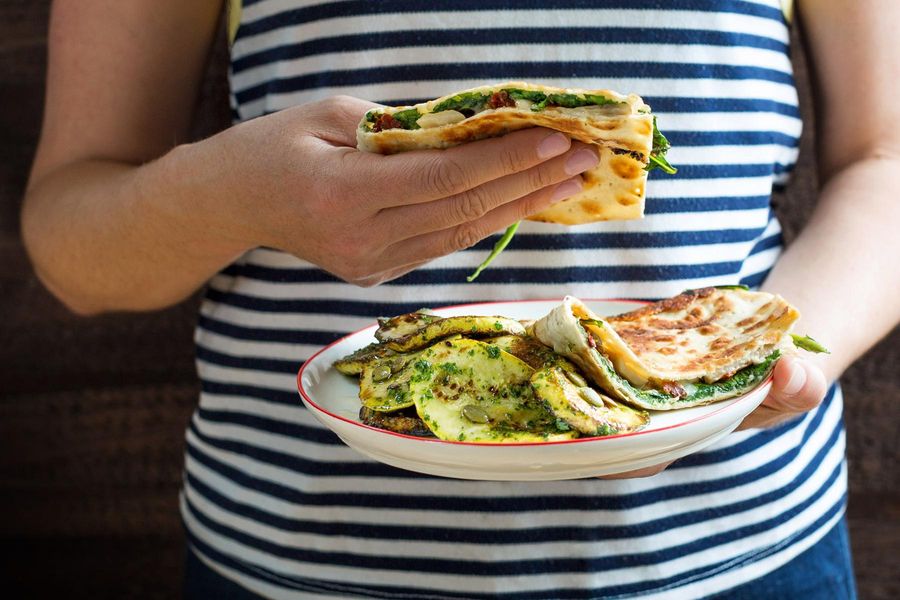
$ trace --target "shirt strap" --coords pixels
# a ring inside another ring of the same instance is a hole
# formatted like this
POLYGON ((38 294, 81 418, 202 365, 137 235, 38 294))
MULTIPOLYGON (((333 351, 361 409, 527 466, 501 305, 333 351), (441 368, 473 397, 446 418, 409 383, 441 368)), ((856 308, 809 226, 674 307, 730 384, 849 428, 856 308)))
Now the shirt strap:
POLYGON ((242 8, 242 0, 228 0, 227 6, 228 34, 229 44, 234 42, 237 31, 240 24, 242 8))

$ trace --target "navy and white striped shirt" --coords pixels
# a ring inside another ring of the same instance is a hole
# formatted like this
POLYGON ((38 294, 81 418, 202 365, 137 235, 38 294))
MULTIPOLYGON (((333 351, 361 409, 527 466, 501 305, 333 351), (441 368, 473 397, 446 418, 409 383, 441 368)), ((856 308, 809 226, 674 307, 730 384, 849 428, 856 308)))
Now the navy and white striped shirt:
POLYGON ((398 314, 422 307, 480 301, 562 297, 660 298, 708 284, 761 283, 781 252, 780 228, 770 209, 770 195, 795 163, 801 126, 788 51, 788 30, 778 0, 381 0, 375 1, 245 0, 232 49, 232 101, 237 121, 340 93, 391 104, 408 104, 485 83, 514 79, 567 87, 606 88, 639 94, 651 105, 673 146, 668 159, 680 169, 675 176, 650 175, 644 220, 564 226, 525 222, 511 245, 474 284, 464 279, 482 259, 494 240, 430 263, 399 279, 372 289, 358 289, 297 258, 265 248, 249 252, 211 281, 195 335, 202 394, 189 428, 182 509, 191 545, 206 564, 243 586, 267 596, 290 598, 616 598, 620 597, 687 598, 719 593, 773 571, 820 539, 843 514, 846 489, 840 392, 833 390, 820 409, 776 429, 735 433, 705 451, 681 460, 654 478, 622 481, 584 480, 541 483, 456 481, 400 471, 360 456, 319 425, 298 401, 294 378, 300 363, 323 345, 384 315, 398 314))

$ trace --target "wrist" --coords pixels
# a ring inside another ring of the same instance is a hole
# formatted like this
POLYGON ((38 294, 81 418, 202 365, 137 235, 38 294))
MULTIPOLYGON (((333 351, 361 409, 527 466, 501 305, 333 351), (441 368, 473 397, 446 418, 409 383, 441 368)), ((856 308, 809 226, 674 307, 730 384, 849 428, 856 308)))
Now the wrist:
POLYGON ((161 158, 146 165, 138 179, 139 197, 144 198, 165 216, 165 222, 181 230, 186 251, 216 258, 225 265, 248 250, 260 245, 252 234, 240 209, 241 189, 233 180, 235 170, 224 155, 220 135, 202 141, 177 146, 161 158), (159 193, 161 188, 168 192, 159 193))

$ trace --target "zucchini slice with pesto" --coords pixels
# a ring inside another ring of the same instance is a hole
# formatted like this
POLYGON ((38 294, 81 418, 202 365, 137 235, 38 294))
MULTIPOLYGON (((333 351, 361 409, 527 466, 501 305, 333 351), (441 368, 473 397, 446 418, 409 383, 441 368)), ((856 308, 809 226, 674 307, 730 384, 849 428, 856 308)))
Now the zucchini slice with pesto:
POLYGON ((389 412, 412 406, 413 402, 409 390, 410 381, 420 373, 419 364, 417 360, 417 353, 409 354, 396 354, 390 357, 363 365, 360 375, 360 388, 359 397, 364 407, 379 412, 389 412))
POLYGON ((359 375, 365 366, 397 354, 385 345, 377 342, 374 342, 362 348, 361 348, 339 360, 335 361, 334 365, 337 370, 346 375, 359 375))
POLYGON ((406 352, 426 347, 441 339, 454 335, 464 335, 468 337, 490 337, 508 334, 524 334, 524 327, 516 320, 498 316, 460 316, 458 317, 449 317, 428 322, 417 329, 402 336, 396 337, 387 342, 388 347, 398 352, 406 352))
POLYGON ((564 421, 573 429, 587 436, 604 436, 636 431, 644 427, 650 421, 647 411, 634 409, 616 401, 592 388, 576 370, 565 370, 560 367, 549 367, 538 371, 531 377, 531 383, 537 396, 544 401, 558 418, 564 421))
POLYGON ((395 316, 390 318, 382 317, 378 318, 377 321, 379 326, 375 333, 376 339, 380 342, 389 342, 406 336, 414 332, 428 324, 441 319, 441 318, 428 309, 421 309, 414 312, 395 316))
POLYGON ((474 340, 456 339, 441 342, 423 351, 418 359, 427 365, 422 377, 410 382, 410 390, 419 416, 437 437, 444 440, 497 443, 542 441, 568 439, 577 435, 564 425, 559 427, 557 418, 534 393, 529 381, 534 371, 525 363, 495 346, 474 340))

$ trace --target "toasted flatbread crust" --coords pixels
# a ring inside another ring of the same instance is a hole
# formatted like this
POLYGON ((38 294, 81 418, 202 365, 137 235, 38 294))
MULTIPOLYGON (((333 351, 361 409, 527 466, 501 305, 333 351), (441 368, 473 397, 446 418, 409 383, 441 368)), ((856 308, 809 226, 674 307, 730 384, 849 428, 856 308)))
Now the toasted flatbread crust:
MULTIPOLYGON (((536 113, 527 108, 506 107, 485 110, 458 123, 414 130, 392 129, 376 133, 369 130, 363 120, 358 129, 358 149, 366 151, 387 154, 420 149, 447 148, 471 141, 500 136, 516 130, 539 126, 560 131, 577 140, 599 146, 600 164, 583 175, 586 185, 581 193, 528 219, 569 225, 596 221, 634 219, 643 217, 647 172, 644 168, 652 147, 653 123, 649 108, 638 95, 625 96, 609 90, 589 90, 551 87, 520 82, 509 82, 501 84, 477 87, 414 106, 423 114, 430 113, 434 106, 460 93, 479 92, 488 94, 499 90, 512 88, 554 93, 603 95, 623 104, 572 108, 550 107, 536 113)), ((392 114, 412 107, 391 107, 383 111, 392 114)))
POLYGON ((780 296, 762 292, 728 289, 704 288, 688 291, 676 296, 606 320, 616 333, 638 357, 652 375, 661 380, 700 380, 714 382, 748 365, 761 363, 773 350, 790 348, 789 331, 800 315, 798 311, 780 296))

